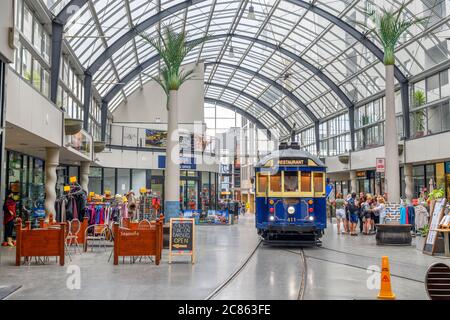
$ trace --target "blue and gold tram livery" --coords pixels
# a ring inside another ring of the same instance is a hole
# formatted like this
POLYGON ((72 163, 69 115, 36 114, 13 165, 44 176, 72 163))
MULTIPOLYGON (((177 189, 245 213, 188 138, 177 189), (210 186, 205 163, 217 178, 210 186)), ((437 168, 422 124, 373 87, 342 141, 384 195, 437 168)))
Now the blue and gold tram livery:
POLYGON ((264 157, 255 167, 256 179, 256 226, 258 233, 266 243, 289 245, 320 245, 320 239, 326 227, 326 168, 320 159, 299 148, 298 144, 293 143, 289 146, 284 144, 277 150, 264 157))

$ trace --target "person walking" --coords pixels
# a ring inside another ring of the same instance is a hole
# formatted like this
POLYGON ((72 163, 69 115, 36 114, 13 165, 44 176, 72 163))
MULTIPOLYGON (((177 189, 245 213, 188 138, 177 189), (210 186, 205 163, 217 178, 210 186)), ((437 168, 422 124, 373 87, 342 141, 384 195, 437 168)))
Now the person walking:
POLYGON ((341 193, 336 194, 335 206, 336 210, 337 230, 338 235, 342 234, 341 233, 341 221, 345 232, 346 217, 345 206, 345 201, 341 193))
POLYGON ((4 241, 3 246, 7 246, 14 247, 15 245, 13 242, 13 236, 14 224, 16 217, 16 203, 13 199, 13 193, 10 191, 7 192, 7 197, 4 204, 3 208, 4 214, 4 227, 5 225, 4 232, 4 241))
POLYGON ((353 192, 350 199, 348 201, 348 207, 350 218, 350 235, 355 236, 357 236, 356 230, 356 226, 358 222, 358 214, 359 212, 358 201, 356 198, 356 193, 353 192))

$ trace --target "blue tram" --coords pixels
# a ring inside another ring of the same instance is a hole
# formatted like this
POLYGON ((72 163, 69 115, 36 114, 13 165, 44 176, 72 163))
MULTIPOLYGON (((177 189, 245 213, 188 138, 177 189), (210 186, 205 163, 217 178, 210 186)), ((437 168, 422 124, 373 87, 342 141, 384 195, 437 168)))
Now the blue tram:
POLYGON ((256 176, 256 227, 259 235, 263 238, 265 243, 288 245, 321 245, 320 239, 326 227, 326 167, 320 159, 301 149, 298 144, 294 142, 289 146, 285 143, 281 144, 279 148, 265 157, 255 166, 256 176))

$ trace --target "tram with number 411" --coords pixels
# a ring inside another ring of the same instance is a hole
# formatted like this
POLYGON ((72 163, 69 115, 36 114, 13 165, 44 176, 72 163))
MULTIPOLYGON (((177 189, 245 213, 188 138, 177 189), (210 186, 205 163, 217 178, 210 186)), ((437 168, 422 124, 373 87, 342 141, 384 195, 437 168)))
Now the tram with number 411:
POLYGON ((326 168, 323 162, 318 158, 305 151, 301 150, 297 142, 293 142, 289 145, 285 143, 280 144, 279 149, 272 152, 259 161, 255 167, 256 192, 256 226, 258 233, 263 239, 264 243, 284 245, 321 245, 321 238, 327 225, 326 202, 326 168))

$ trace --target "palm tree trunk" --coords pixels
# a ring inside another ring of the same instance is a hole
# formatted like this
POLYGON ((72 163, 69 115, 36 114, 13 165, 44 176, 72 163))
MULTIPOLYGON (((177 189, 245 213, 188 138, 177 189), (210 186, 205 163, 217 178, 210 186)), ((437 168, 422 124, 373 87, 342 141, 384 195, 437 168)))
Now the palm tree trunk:
POLYGON ((169 91, 168 112, 168 130, 167 141, 166 160, 165 183, 165 189, 164 187, 165 194, 164 213, 167 223, 171 217, 172 218, 179 217, 180 205, 180 178, 179 155, 179 144, 178 121, 178 91, 174 90, 169 91))
POLYGON ((385 128, 384 138, 386 166, 385 171, 385 185, 389 203, 400 203, 400 185, 399 168, 398 145, 397 131, 395 111, 394 73, 394 65, 385 65, 386 77, 386 95, 385 128))

